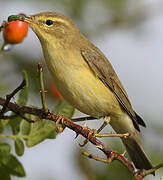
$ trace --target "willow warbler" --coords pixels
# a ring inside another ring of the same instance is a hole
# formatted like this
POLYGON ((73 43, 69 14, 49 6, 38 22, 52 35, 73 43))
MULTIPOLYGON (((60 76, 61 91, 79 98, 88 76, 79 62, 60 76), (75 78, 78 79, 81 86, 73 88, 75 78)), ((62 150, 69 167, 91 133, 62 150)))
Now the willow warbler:
POLYGON ((98 118, 103 117, 108 120, 113 129, 118 133, 130 133, 130 137, 122 140, 132 161, 138 169, 150 169, 152 166, 143 149, 137 134, 136 130, 140 131, 139 125, 145 126, 145 124, 138 114, 135 113, 129 100, 128 96, 112 66, 108 60, 101 51, 84 36, 76 27, 70 19, 61 14, 53 12, 44 12, 27 17, 25 20, 30 26, 36 34, 40 41, 42 46, 43 52, 49 71, 50 71, 56 85, 64 98, 71 104, 80 111, 88 115, 98 118))

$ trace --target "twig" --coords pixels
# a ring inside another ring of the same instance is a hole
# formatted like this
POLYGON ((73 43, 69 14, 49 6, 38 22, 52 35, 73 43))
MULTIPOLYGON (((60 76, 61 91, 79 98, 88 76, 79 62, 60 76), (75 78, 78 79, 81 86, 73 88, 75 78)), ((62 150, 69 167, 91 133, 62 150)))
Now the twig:
MULTIPOLYGON (((84 128, 81 126, 75 123, 69 119, 63 116, 60 122, 60 123, 65 126, 77 133, 81 135, 87 139, 93 144, 109 158, 112 160, 116 159, 120 161, 129 168, 132 173, 134 171, 134 167, 130 161, 129 161, 123 156, 115 152, 114 152, 106 146, 100 141, 92 134, 91 135, 91 130, 88 128, 84 128)), ((9 109, 14 112, 21 115, 26 113, 35 115, 41 118, 42 119, 48 119, 53 121, 56 122, 61 116, 50 113, 46 113, 41 109, 33 108, 26 106, 21 106, 15 103, 9 102, 8 105, 8 109, 9 109)), ((2 98, 0 98, 0 105, 4 106, 5 102, 6 101, 2 98)))
MULTIPOLYGON (((26 106, 19 105, 15 103, 9 102, 8 105, 8 109, 11 111, 15 112, 17 114, 21 113, 22 114, 29 113, 27 114, 31 114, 41 117, 45 116, 44 115, 44 113, 42 109, 39 109, 26 106)), ((3 106, 5 105, 6 100, 0 97, 0 105, 3 106)))
POLYGON ((11 99, 12 98, 13 98, 16 93, 22 89, 23 89, 23 88, 26 84, 25 80, 23 80, 21 84, 10 94, 6 95, 6 100, 0 113, 0 117, 3 116, 3 115, 5 112, 11 99))
POLYGON ((91 159, 95 159, 94 160, 106 163, 108 163, 109 160, 105 158, 101 158, 97 156, 95 156, 87 152, 82 152, 81 154, 91 159))
POLYGON ((103 138, 104 137, 117 137, 124 138, 124 139, 130 136, 130 134, 129 133, 121 134, 105 133, 103 134, 94 134, 95 137, 103 138))
MULTIPOLYGON (((41 95, 42 99, 43 109, 39 109, 26 106, 22 106, 15 103, 10 102, 10 100, 18 91, 24 87, 25 83, 25 81, 21 83, 21 85, 17 88, 10 94, 6 96, 6 100, 2 98, 0 98, 0 103, 3 107, 1 112, 1 116, 5 113, 6 109, 7 109, 14 112, 18 115, 22 117, 29 122, 33 122, 34 121, 28 119, 24 116, 27 112, 27 114, 32 114, 37 116, 41 119, 47 119, 56 122, 57 122, 59 119, 61 124, 76 132, 77 136, 79 134, 86 138, 87 140, 93 144, 101 151, 105 154, 107 158, 105 159, 94 156, 88 153, 83 154, 89 157, 103 162, 107 162, 109 163, 115 160, 117 160, 124 164, 132 173, 137 180, 142 180, 143 178, 144 177, 157 169, 161 167, 163 167, 163 164, 156 166, 156 167, 146 171, 136 171, 139 173, 135 173, 135 166, 129 161, 124 157, 124 154, 120 154, 113 151, 106 146, 100 141, 97 139, 91 129, 87 128, 85 128, 75 123, 66 117, 61 117, 63 116, 53 114, 49 112, 47 106, 45 97, 43 79, 42 64, 39 64, 40 74, 41 91, 42 91, 41 95)), ((117 135, 117 137, 121 137, 128 136, 128 134, 122 135, 117 135)), ((88 116, 88 120, 90 117, 90 121, 93 118, 88 116)), ((104 134, 104 136, 107 135, 108 137, 108 134, 104 134)))
POLYGON ((94 120, 99 119, 91 116, 89 116, 87 117, 73 118, 72 121, 74 122, 85 121, 90 120, 94 120))
MULTIPOLYGON (((136 180, 142 180, 144 176, 148 175, 151 171, 150 170, 146 171, 142 171, 142 174, 138 173, 136 175, 135 170, 135 168, 133 164, 125 158, 123 154, 121 154, 114 152, 106 146, 94 136, 89 128, 84 128, 81 126, 75 123, 69 119, 68 118, 57 115, 50 113, 44 113, 46 112, 42 109, 39 109, 26 106, 22 106, 15 103, 9 102, 7 108, 12 111, 19 115, 23 116, 23 114, 32 114, 37 116, 41 118, 42 119, 47 119, 51 120, 55 122, 59 119, 61 119, 60 123, 65 126, 77 133, 81 135, 90 141, 93 144, 101 151, 107 156, 107 161, 108 163, 113 161, 116 160, 117 160, 124 164, 133 174, 136 180)), ((6 100, 2 98, 0 98, 0 105, 4 106, 6 104, 6 100)), ((152 169, 152 172, 154 171, 156 169, 152 169)), ((27 120, 24 116, 23 118, 26 120, 27 120)), ((163 166, 160 166, 157 168, 161 167, 163 166)))
MULTIPOLYGON (((8 23, 6 22, 8 21, 3 21, 0 27, 0 32, 6 27, 8 23)), ((0 49, 0 56, 2 54, 4 45, 6 43, 4 43, 0 49)))
MULTIPOLYGON (((111 161, 117 160, 124 164, 134 175, 135 170, 135 166, 129 161, 125 158, 123 154, 121 154, 114 152, 106 146, 100 141, 92 134, 90 129, 89 128, 85 128, 81 126, 76 124, 69 119, 65 117, 62 117, 61 121, 59 122, 63 125, 76 132, 76 133, 81 135, 87 139, 93 144, 101 151, 107 156, 108 162, 113 162, 111 161)), ((49 113, 43 118, 51 120, 56 122, 58 118, 61 118, 61 116, 52 114, 53 113, 49 113)))
POLYGON ((143 177, 147 176, 147 175, 151 174, 157 170, 158 169, 163 167, 163 163, 159 164, 156 166, 148 170, 142 172, 141 175, 143 177))
POLYGON ((48 107, 46 103, 45 90, 44 85, 43 72, 42 63, 40 63, 42 62, 38 63, 38 67, 40 80, 40 84, 41 90, 40 89, 42 103, 44 112, 47 113, 48 113, 49 109, 48 111, 48 107))
MULTIPOLYGON (((133 173, 135 172, 135 168, 133 164, 124 157, 123 154, 121 154, 114 152, 106 146, 93 135, 91 134, 91 130, 88 128, 84 128, 81 126, 76 124, 69 119, 65 117, 61 117, 61 116, 50 113, 46 113, 41 109, 33 108, 26 106, 21 106, 15 103, 9 102, 8 105, 8 109, 14 112, 19 115, 20 113, 21 115, 26 113, 35 115, 43 119, 47 119, 51 120, 55 122, 60 118, 61 118, 60 123, 64 125, 78 134, 79 134, 86 138, 93 144, 101 151, 107 156, 107 161, 108 163, 114 161, 112 160, 117 160, 124 164, 124 165, 128 167, 129 170, 133 173)), ((149 174, 159 168, 163 166, 162 164, 160 165, 155 167, 150 170, 146 171, 143 171, 141 175, 140 174, 136 174, 134 175, 137 180, 142 180, 144 176, 148 175, 149 174)), ((6 101, 5 99, 1 98, 0 99, 0 105, 4 106, 6 101)))

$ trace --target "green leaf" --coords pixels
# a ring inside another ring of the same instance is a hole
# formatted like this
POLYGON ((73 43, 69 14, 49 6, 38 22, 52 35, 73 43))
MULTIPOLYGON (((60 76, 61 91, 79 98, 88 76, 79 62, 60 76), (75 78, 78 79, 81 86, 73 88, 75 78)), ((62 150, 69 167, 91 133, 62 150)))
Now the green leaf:
POLYGON ((43 128, 44 124, 44 122, 41 118, 41 120, 37 121, 34 123, 32 123, 31 128, 30 134, 29 135, 31 135, 31 133, 36 132, 34 131, 39 131, 39 129, 43 128))
POLYGON ((0 133, 2 133, 8 123, 8 120, 5 120, 1 119, 0 122, 0 133))
MULTIPOLYGON (((47 120, 43 121, 40 121, 33 123, 31 127, 30 132, 28 135, 28 138, 26 142, 27 147, 31 147, 40 143, 46 139, 48 138, 52 139, 56 138, 57 132, 55 130, 55 123, 51 121, 47 120)), ((74 112, 74 107, 72 106, 64 100, 61 100, 58 105, 54 108, 53 113, 65 116, 69 118, 71 118, 74 112)))
POLYGON ((0 146, 0 162, 2 158, 8 156, 10 154, 11 148, 9 144, 5 143, 1 143, 0 146))
POLYGON ((47 138, 52 131, 54 130, 54 126, 50 123, 46 122, 47 120, 45 122, 43 121, 39 121, 35 123, 33 123, 33 126, 28 137, 27 142, 26 140, 26 145, 27 147, 31 147, 38 144, 47 138))
POLYGON ((27 72, 24 70, 22 71, 23 75, 23 79, 26 81, 26 85, 20 92, 17 100, 17 104, 24 105, 26 105, 28 100, 28 97, 29 85, 27 72))
POLYGON ((43 127, 50 129, 48 130, 52 130, 51 131, 47 137, 49 139, 55 139, 58 133, 56 131, 56 126, 55 122, 47 120, 46 119, 45 126, 43 127))
POLYGON ((0 166, 0 179, 5 180, 11 180, 11 179, 10 175, 8 171, 4 166, 0 166))
MULTIPOLYGON (((25 114, 25 117, 28 119, 35 121, 37 123, 29 123, 28 121, 24 120, 22 122, 22 128, 21 129, 22 135, 29 135, 30 132, 32 128, 36 128, 36 130, 40 128, 41 125, 42 127, 42 122, 41 121, 37 121, 37 119, 38 117, 34 115, 30 114, 25 114), (39 126, 39 127, 36 126, 40 125, 39 126)), ((33 105, 32 107, 34 107, 33 105)))
POLYGON ((9 23, 10 21, 14 21, 19 20, 20 21, 24 21, 25 18, 24 15, 10 15, 8 18, 9 23))
POLYGON ((20 163, 16 157, 11 154, 7 157, 9 158, 2 158, 1 162, 2 166, 3 166, 7 169, 9 173, 15 176, 22 177, 26 176, 25 175, 25 172, 23 167, 21 163, 20 163))
MULTIPOLYGON (((12 129, 13 134, 16 135, 19 133, 20 129, 20 124, 22 120, 23 119, 19 116, 15 116, 14 118, 11 118, 9 123, 12 129)), ((11 115, 15 115, 13 112, 11 115)))
MULTIPOLYGON (((23 167, 19 161, 11 154, 10 153, 11 149, 10 145, 6 143, 2 143, 1 145, 0 143, 0 172, 3 170, 4 170, 4 178, 6 173, 6 180, 10 179, 9 178, 9 176, 8 177, 7 174, 8 172, 8 175, 11 174, 19 177, 23 177, 25 176, 25 172, 23 167)), ((0 174, 0 178, 2 174, 0 173, 0 174)))
POLYGON ((62 115, 69 118, 72 118, 73 114, 74 114, 75 108, 66 101, 67 100, 62 99, 55 107, 52 112, 55 114, 60 115, 62 115))
POLYGON ((32 123, 30 123, 25 120, 23 120, 22 123, 22 128, 21 129, 22 135, 29 135, 31 128, 32 123))
POLYGON ((24 153, 24 144, 22 140, 20 139, 16 139, 15 142, 15 151, 18 156, 22 156, 24 153))
MULTIPOLYGON (((26 71, 23 71, 23 78, 26 82, 26 86, 19 92, 19 95, 17 100, 17 104, 24 105, 26 105, 28 100, 28 87, 29 89, 28 77, 26 71)), ((12 118, 9 123, 11 126, 13 133, 14 135, 15 133, 15 135, 19 133, 20 129, 20 125, 23 118, 19 116, 15 116, 17 117, 12 118)), ((13 115, 15 115, 15 113, 10 114, 13 115)))
MULTIPOLYGON (((74 114, 75 108, 66 101, 67 100, 62 99, 55 107, 52 112, 55 114, 60 115, 62 115, 69 118, 72 118, 73 114, 74 114)), ((53 130, 48 137, 49 139, 53 139, 57 137, 55 136, 59 133, 56 132, 55 126, 55 122, 49 121, 51 122, 46 122, 48 123, 52 124, 50 125, 53 126, 53 130)), ((59 124, 58 127, 60 126, 59 124)))

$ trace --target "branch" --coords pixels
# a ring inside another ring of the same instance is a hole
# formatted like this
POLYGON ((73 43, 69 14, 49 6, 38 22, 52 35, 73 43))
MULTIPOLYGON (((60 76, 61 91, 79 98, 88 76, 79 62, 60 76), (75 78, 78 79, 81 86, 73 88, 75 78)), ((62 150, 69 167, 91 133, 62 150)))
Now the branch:
POLYGON ((1 111, 0 112, 0 117, 2 117, 6 110, 10 101, 14 96, 14 95, 22 89, 23 89, 23 88, 26 84, 25 80, 23 80, 21 84, 10 94, 6 95, 6 100, 1 111))
MULTIPOLYGON (((135 168, 133 164, 129 161, 122 155, 118 153, 114 152, 106 146, 94 136, 89 128, 85 128, 75 123, 66 117, 61 117, 63 116, 53 114, 49 112, 50 113, 46 113, 43 109, 39 109, 26 106, 22 106, 15 103, 9 102, 8 104, 8 108, 9 110, 14 112, 17 114, 32 114, 37 116, 41 118, 42 119, 47 119, 52 121, 57 122, 58 119, 60 119, 60 123, 65 126, 74 131, 78 136, 79 134, 81 135, 87 139, 93 144, 101 151, 107 156, 107 160, 108 162, 112 162, 113 160, 117 160, 124 164, 133 174, 135 172, 135 168)), ((2 98, 0 96, 0 105, 3 106, 4 106, 6 101, 2 98)))
MULTIPOLYGON (((128 133, 124 134, 116 134, 118 135, 112 134, 98 134, 92 133, 92 129, 86 128, 74 123, 74 122, 66 117, 64 117, 60 115, 56 115, 50 112, 48 112, 48 109, 46 103, 44 87, 42 66, 43 65, 39 64, 41 92, 42 103, 43 105, 43 109, 41 109, 25 106, 19 105, 15 103, 10 102, 11 98, 20 90, 25 86, 25 81, 23 81, 19 87, 15 89, 12 93, 6 96, 6 100, 0 97, 0 105, 3 106, 1 113, 1 117, 6 111, 6 109, 12 111, 18 115, 22 117, 29 122, 35 122, 31 120, 30 120, 25 117, 25 114, 32 114, 39 117, 41 119, 45 119, 53 121, 57 123, 59 121, 63 126, 67 127, 72 130, 78 135, 80 134, 93 144, 101 151, 106 155, 106 159, 97 157, 85 152, 84 155, 96 160, 109 163, 115 160, 119 161, 126 166, 137 180, 141 180, 147 175, 153 172, 159 168, 163 167, 163 163, 151 169, 146 171, 142 170, 141 171, 136 169, 132 162, 131 162, 124 157, 124 154, 120 154, 113 151, 96 138, 96 136, 101 137, 115 136, 117 137, 126 138, 130 135, 128 133)), ((87 118, 76 118, 81 120, 86 119, 84 120, 88 119, 92 120, 94 118, 90 117, 85 117, 87 118)))
POLYGON ((91 116, 87 116, 89 117, 83 117, 77 118, 73 118, 72 121, 75 122, 83 121, 92 120, 99 119, 91 116))
POLYGON ((130 136, 130 134, 129 133, 121 134, 109 133, 105 133, 103 134, 94 134, 95 137, 103 138, 104 137, 118 137, 126 139, 126 138, 130 136))
POLYGON ((91 159, 95 159, 94 160, 106 163, 110 162, 109 161, 109 159, 101 158, 97 156, 95 156, 87 152, 82 152, 82 156, 83 155, 91 159))
POLYGON ((157 170, 163 167, 163 163, 159 164, 156 166, 148 170, 142 172, 142 177, 144 177, 150 174, 151 174, 157 170))

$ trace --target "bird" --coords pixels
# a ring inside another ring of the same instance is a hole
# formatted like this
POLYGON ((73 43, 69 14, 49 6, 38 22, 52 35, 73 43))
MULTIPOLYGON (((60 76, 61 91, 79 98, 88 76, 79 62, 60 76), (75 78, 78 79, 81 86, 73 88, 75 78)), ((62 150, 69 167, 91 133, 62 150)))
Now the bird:
POLYGON ((59 91, 66 100, 77 109, 83 113, 91 116, 95 118, 99 118, 103 117, 105 122, 109 123, 115 131, 117 133, 129 133, 130 136, 122 141, 132 161, 137 169, 143 170, 147 170, 153 167, 142 146, 138 133, 140 129, 139 125, 146 127, 145 123, 139 115, 134 111, 127 94, 124 88, 110 62, 100 50, 82 34, 72 21, 67 17, 60 13, 52 12, 43 12, 26 17, 25 20, 30 26, 40 41, 47 66, 59 91))

